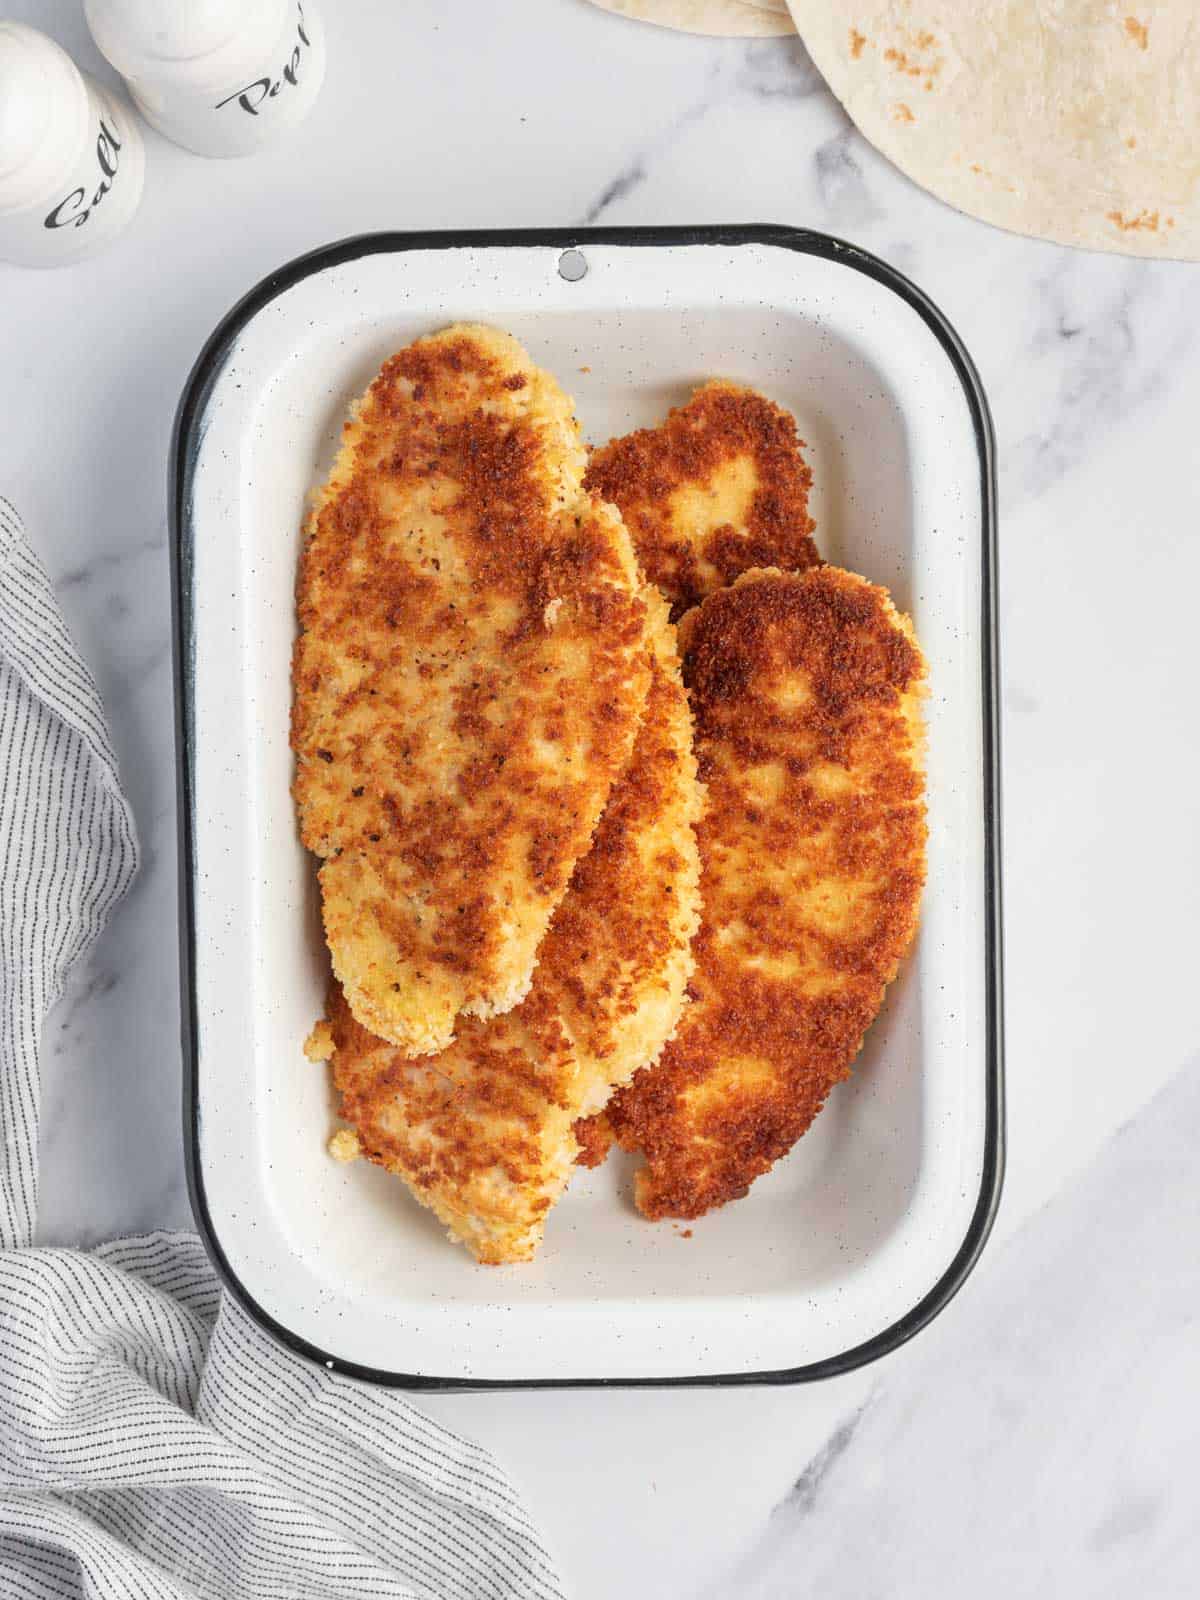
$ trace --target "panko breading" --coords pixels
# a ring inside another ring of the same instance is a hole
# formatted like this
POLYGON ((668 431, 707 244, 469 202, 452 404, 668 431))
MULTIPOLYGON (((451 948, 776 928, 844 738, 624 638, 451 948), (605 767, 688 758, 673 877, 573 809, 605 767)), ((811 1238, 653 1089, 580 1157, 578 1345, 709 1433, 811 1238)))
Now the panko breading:
POLYGON ((750 568, 804 570, 820 561, 811 536, 815 525, 807 511, 812 478, 792 416, 757 392, 725 381, 712 381, 699 388, 687 404, 670 412, 663 424, 618 438, 593 453, 587 469, 586 484, 618 506, 633 538, 645 575, 670 599, 676 617, 750 568))
MULTIPOLYGON (((883 590, 848 572, 825 566, 799 575, 754 571, 689 614, 679 628, 708 808, 699 829, 703 906, 690 1003, 660 1061, 612 1099, 606 1120, 623 1146, 643 1151, 647 1164, 637 1175, 637 1205, 649 1217, 693 1218, 742 1194, 808 1129, 832 1086, 845 1077, 914 933, 925 872, 922 697, 925 667, 910 626, 883 590)), ((592 1161, 603 1155, 604 1124, 584 1136, 592 1161)))
POLYGON ((651 608, 652 677, 645 713, 630 765, 614 787, 590 852, 581 860, 542 945, 531 991, 517 1009, 488 1020, 464 1019, 453 1044, 435 1057, 413 1061, 362 1029, 335 988, 330 1007, 334 1081, 364 1153, 406 1180, 412 1190, 483 1263, 527 1260, 542 1237, 548 1211, 564 1189, 579 1150, 572 1123, 602 1108, 612 1089, 656 1057, 678 1022, 692 965, 691 941, 699 919, 699 858, 694 829, 700 807, 691 725, 666 605, 654 595, 651 608))
POLYGON ((459 1014, 485 1016, 511 1008, 527 993, 539 944, 631 749, 648 684, 643 587, 621 519, 580 487, 585 460, 569 399, 510 336, 485 328, 459 326, 418 341, 389 359, 348 422, 336 464, 313 506, 300 568, 292 730, 302 839, 323 861, 320 873, 326 937, 348 1004, 362 1026, 411 1054, 434 1052, 449 1043, 459 1014))

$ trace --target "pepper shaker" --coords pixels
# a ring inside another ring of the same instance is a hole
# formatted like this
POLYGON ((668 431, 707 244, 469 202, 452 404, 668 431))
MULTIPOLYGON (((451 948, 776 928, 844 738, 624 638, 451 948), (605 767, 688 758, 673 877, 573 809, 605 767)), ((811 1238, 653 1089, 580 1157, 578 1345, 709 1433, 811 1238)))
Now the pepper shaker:
POLYGON ((229 157, 251 154, 296 125, 308 113, 318 94, 325 71, 325 38, 316 0, 84 0, 87 20, 99 49, 124 78, 134 101, 148 122, 167 138, 203 156, 229 157))
POLYGON ((59 44, 24 24, 0 21, 0 259, 23 266, 54 266, 70 263, 103 247, 128 223, 140 203, 144 174, 144 149, 135 118, 122 102, 81 72, 59 44))

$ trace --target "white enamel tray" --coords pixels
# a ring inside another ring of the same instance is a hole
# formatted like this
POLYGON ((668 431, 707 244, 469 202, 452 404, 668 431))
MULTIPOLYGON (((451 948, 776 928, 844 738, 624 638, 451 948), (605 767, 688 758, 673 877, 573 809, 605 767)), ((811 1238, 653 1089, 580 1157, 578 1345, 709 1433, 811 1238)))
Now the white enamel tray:
POLYGON ((776 228, 365 236, 289 264, 254 290, 221 324, 201 356, 180 405, 173 459, 185 1051, 185 1120, 193 1201, 201 1231, 230 1288, 277 1336, 321 1362, 375 1381, 417 1387, 548 1384, 791 1381, 829 1375, 883 1354, 923 1326, 960 1286, 983 1246, 999 1195, 1002 1161, 993 467, 988 408, 968 356, 936 308, 888 266, 827 236, 776 228), (579 1175, 551 1220, 538 1261, 510 1268, 476 1267, 394 1178, 363 1163, 339 1167, 325 1153, 334 1113, 326 1069, 307 1063, 300 1046, 321 1009, 327 969, 317 914, 314 865, 297 842, 288 741, 294 576, 306 492, 327 470, 346 406, 390 353, 416 336, 461 318, 507 328, 574 393, 585 434, 593 442, 655 420, 712 374, 752 383, 796 413, 815 474, 814 514, 821 553, 886 585, 914 619, 933 672, 929 712, 930 872, 920 936, 855 1069, 806 1138, 744 1200, 684 1229, 642 1220, 632 1208, 626 1157, 579 1175))

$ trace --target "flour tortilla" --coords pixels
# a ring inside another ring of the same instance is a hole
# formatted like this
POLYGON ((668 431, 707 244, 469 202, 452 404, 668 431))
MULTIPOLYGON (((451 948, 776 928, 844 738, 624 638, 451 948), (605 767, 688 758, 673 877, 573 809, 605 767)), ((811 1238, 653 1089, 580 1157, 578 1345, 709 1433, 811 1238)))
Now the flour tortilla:
POLYGON ((790 0, 793 17, 813 60, 864 135, 918 184, 971 215, 1013 231, 1077 246, 1146 256, 1200 259, 1200 10, 1193 0, 974 0, 790 0))
POLYGON ((787 0, 590 0, 603 9, 634 19, 653 23, 680 31, 717 36, 750 37, 768 37, 794 34, 795 29, 787 10, 787 0))

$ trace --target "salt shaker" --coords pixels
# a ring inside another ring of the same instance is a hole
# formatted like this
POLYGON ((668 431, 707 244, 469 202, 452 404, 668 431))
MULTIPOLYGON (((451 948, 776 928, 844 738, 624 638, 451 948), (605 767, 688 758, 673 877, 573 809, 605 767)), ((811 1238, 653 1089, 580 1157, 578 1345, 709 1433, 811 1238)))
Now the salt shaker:
POLYGON ((229 157, 253 153, 298 123, 308 113, 320 89, 325 69, 325 38, 316 0, 85 0, 85 13, 97 46, 124 78, 136 104, 149 123, 170 140, 204 156, 229 157))
POLYGON ((26 266, 54 266, 70 263, 104 246, 128 223, 140 203, 144 174, 144 150, 136 119, 126 105, 84 74, 52 39, 25 25, 0 20, 0 260, 26 266))

